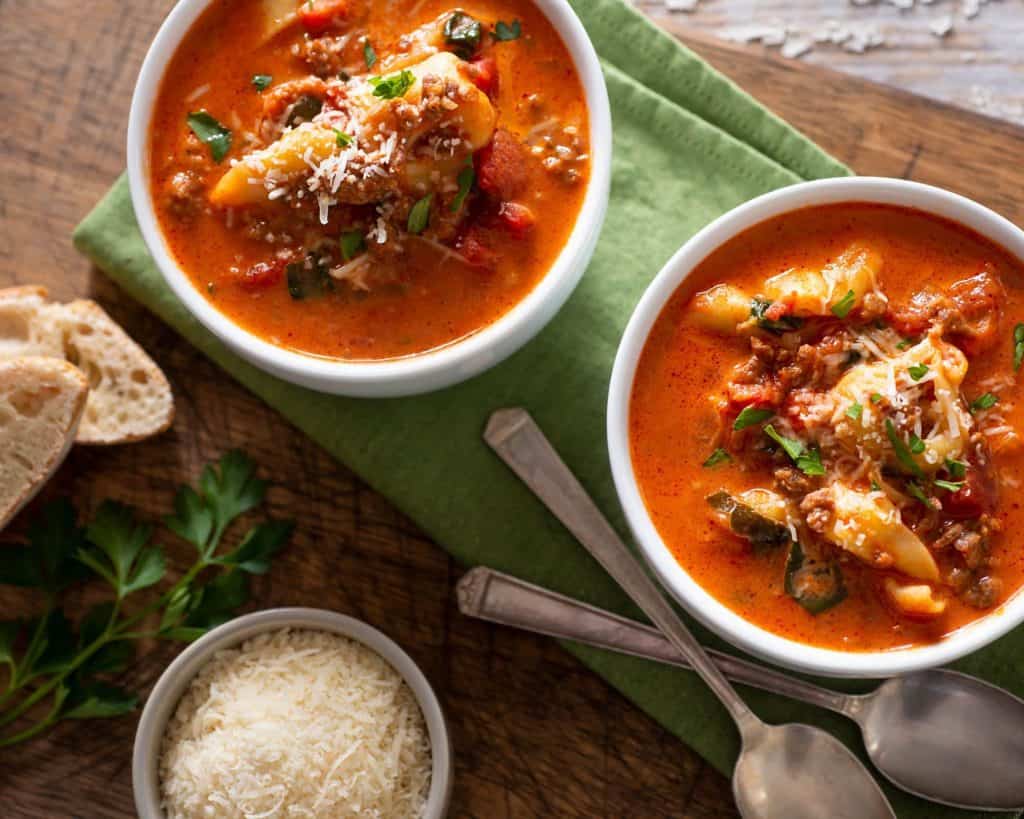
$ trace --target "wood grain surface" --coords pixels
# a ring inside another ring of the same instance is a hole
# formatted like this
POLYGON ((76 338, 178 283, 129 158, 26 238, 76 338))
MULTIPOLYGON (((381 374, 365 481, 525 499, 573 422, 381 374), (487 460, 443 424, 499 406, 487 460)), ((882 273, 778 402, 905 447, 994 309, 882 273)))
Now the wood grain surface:
MULTIPOLYGON (((388 633, 408 650, 437 688, 450 717, 456 755, 456 783, 452 816, 497 819, 536 817, 735 817, 727 780, 548 640, 464 620, 454 608, 453 585, 462 570, 387 503, 91 269, 71 248, 70 231, 120 172, 124 162, 124 130, 132 86, 146 46, 172 1, 0 0, 0 52, 6 56, 0 99, 5 121, 0 136, 0 286, 43 281, 59 299, 88 294, 101 302, 152 354, 173 382, 179 417, 171 431, 150 442, 110 449, 76 447, 43 498, 66 492, 85 510, 109 496, 131 503, 154 519, 170 508, 174 486, 232 446, 246 449, 276 484, 270 495, 273 514, 297 518, 298 532, 291 547, 256 586, 255 607, 308 604, 327 607, 364 619, 388 633)), ((910 177, 965 192, 1018 221, 1024 220, 1024 131, 914 97, 787 61, 765 60, 735 48, 689 36, 688 40, 700 53, 859 172, 910 177)), ((131 817, 130 757, 135 718, 68 724, 28 745, 0 753, 0 814, 7 819, 131 817)), ((174 647, 153 644, 126 682, 146 691, 173 655, 174 647)), ((3 616, 27 613, 30 597, 0 588, 3 616)), ((172 570, 185 565, 180 545, 171 544, 172 570)), ((25 525, 25 514, 3 538, 12 540, 25 525)))
MULTIPOLYGON (((789 42, 802 42, 829 31, 830 24, 849 34, 876 30, 885 42, 863 54, 849 50, 849 44, 814 43, 812 49, 798 58, 805 64, 824 66, 878 82, 883 82, 936 99, 1024 123, 1024 0, 993 0, 968 19, 972 0, 898 0, 901 4, 912 3, 912 8, 899 8, 893 0, 671 0, 634 0, 637 7, 659 22, 670 20, 693 30, 721 38, 739 35, 754 25, 787 32, 789 42), (953 20, 952 32, 938 38, 930 27, 946 18, 953 20)), ((781 47, 752 44, 747 48, 754 54, 777 53, 781 47)))

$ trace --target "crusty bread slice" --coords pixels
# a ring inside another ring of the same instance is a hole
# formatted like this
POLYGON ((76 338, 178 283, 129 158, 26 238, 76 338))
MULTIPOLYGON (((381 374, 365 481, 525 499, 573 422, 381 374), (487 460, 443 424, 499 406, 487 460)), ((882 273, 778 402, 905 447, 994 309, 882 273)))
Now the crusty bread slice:
POLYGON ((140 440, 166 430, 171 424, 174 414, 173 394, 164 374, 137 343, 92 300, 77 300, 65 305, 54 304, 43 307, 41 318, 57 327, 62 335, 64 356, 86 374, 90 388, 89 400, 78 431, 77 442, 84 444, 117 444, 140 440))
POLYGON ((40 286, 20 286, 0 290, 0 361, 26 356, 50 356, 63 357, 62 336, 59 328, 41 318, 41 314, 47 304, 47 289, 40 286))
POLYGON ((72 444, 85 407, 89 388, 85 376, 78 368, 56 357, 26 357, 0 363, 0 530, 31 499, 62 463, 72 444))

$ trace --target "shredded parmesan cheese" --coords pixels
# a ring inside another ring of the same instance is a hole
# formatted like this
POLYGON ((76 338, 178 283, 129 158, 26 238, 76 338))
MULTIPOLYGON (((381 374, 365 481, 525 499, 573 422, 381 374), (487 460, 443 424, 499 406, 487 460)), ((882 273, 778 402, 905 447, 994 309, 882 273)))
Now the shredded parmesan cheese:
POLYGON ((221 651, 201 670, 177 706, 164 738, 160 762, 162 802, 167 819, 319 819, 414 819, 422 815, 430 783, 430 748, 422 714, 409 687, 386 661, 360 643, 327 632, 282 630, 257 636, 238 648, 221 651))

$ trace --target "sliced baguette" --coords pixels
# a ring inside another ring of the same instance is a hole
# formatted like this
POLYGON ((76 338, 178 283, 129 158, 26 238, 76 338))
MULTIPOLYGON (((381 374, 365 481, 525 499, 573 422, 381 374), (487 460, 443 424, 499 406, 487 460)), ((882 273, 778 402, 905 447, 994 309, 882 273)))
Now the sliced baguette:
POLYGON ((0 362, 26 356, 54 356, 63 358, 62 334, 59 328, 42 318, 42 311, 47 307, 47 289, 40 286, 21 286, 0 290, 0 362))
POLYGON ((164 374, 139 345, 94 301, 78 300, 65 305, 53 304, 42 308, 41 317, 59 329, 62 338, 63 355, 86 374, 90 388, 89 400, 76 439, 78 443, 106 445, 136 441, 162 432, 172 424, 174 413, 173 394, 164 374))
POLYGON ((79 369, 59 358, 47 357, 26 357, 0 363, 0 530, 33 497, 64 460, 72 444, 86 405, 89 390, 87 379, 79 369))

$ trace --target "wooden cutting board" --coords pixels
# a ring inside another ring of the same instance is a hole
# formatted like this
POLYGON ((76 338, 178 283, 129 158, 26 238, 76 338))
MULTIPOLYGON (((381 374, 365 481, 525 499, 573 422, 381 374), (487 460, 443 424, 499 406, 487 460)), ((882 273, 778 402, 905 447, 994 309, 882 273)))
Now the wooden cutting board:
MULTIPOLYGON (((92 270, 70 245, 70 232, 124 167, 124 131, 132 86, 147 45, 172 2, 14 0, 0 4, 0 39, 7 69, 0 91, 5 120, 0 155, 0 286, 43 281, 61 299, 88 294, 102 302, 155 357, 172 380, 179 407, 174 428, 155 441, 117 448, 76 448, 45 495, 70 494, 81 508, 91 508, 107 496, 131 503, 153 518, 169 511, 176 483, 194 478, 202 464, 234 446, 246 449, 276 485, 270 495, 273 514, 297 518, 299 534, 270 574, 257 584, 255 606, 317 604, 359 617, 386 631, 408 650, 437 687, 450 717, 457 763, 452 816, 491 819, 538 817, 734 817, 728 781, 548 640, 464 620, 456 611, 452 591, 461 569, 386 502, 92 270)), ((893 90, 687 35, 681 28, 676 33, 755 96, 859 172, 917 179, 960 191, 1024 223, 1024 131, 893 90)), ((0 752, 0 790, 5 818, 131 817, 130 758, 135 719, 67 724, 31 744, 0 752)), ((146 691, 175 652, 170 646, 152 645, 126 682, 146 691)), ((30 611, 32 596, 0 588, 0 619, 30 611)), ((183 566, 184 556, 171 549, 172 565, 183 566)))

